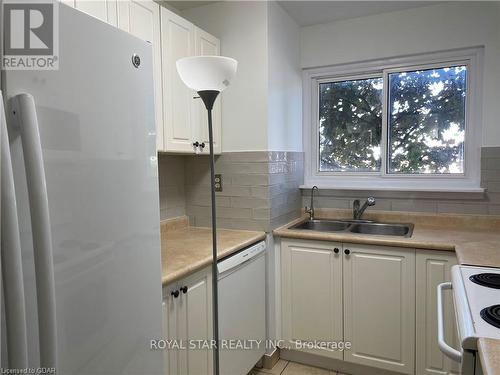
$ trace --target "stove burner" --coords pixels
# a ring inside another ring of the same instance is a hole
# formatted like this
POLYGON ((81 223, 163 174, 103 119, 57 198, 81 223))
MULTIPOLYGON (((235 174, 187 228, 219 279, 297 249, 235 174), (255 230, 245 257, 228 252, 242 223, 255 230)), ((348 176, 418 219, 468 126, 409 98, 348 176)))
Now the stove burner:
POLYGON ((479 274, 476 274, 469 277, 469 279, 473 282, 482 286, 498 289, 500 289, 500 274, 490 273, 483 273, 479 274))
POLYGON ((497 328, 500 328, 500 305, 493 305, 491 306, 483 309, 480 313, 481 317, 487 322, 497 328))

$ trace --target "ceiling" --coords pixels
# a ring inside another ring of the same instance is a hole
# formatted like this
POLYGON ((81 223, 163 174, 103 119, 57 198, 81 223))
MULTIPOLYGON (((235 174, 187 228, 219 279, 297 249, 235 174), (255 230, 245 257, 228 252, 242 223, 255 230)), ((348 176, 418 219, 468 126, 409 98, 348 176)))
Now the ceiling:
POLYGON ((218 1, 207 1, 209 0, 203 1, 193 1, 187 0, 183 1, 181 0, 179 1, 166 1, 168 4, 180 11, 182 11, 188 9, 202 6, 217 2, 218 1))
POLYGON ((390 12, 440 3, 444 1, 354 1, 277 1, 300 26, 306 26, 359 17, 390 12))
MULTIPOLYGON (((330 22, 335 21, 372 15, 419 7, 444 2, 439 0, 417 1, 360 1, 356 0, 346 1, 330 1, 326 0, 320 1, 300 1, 295 0, 291 1, 277 1, 300 26, 305 26, 330 22)), ((218 2, 219 1, 195 1, 187 0, 167 1, 163 0, 171 6, 180 11, 205 5, 218 2)))

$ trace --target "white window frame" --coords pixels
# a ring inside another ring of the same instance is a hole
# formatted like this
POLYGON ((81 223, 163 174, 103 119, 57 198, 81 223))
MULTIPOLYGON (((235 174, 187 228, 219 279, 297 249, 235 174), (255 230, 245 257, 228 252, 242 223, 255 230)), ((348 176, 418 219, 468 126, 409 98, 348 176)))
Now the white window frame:
POLYGON ((304 177, 304 188, 309 188, 315 185, 327 189, 386 190, 436 191, 482 192, 480 185, 480 151, 482 139, 482 125, 481 121, 482 105, 481 96, 483 47, 465 49, 393 58, 367 62, 346 64, 319 68, 307 69, 303 70, 303 145, 305 154, 304 177), (388 118, 387 114, 388 92, 388 73, 436 68, 454 65, 467 65, 467 95, 465 117, 464 174, 422 174, 406 175, 387 173, 388 118), (325 82, 341 81, 377 77, 383 77, 383 99, 381 157, 381 172, 319 172, 319 84, 325 82))

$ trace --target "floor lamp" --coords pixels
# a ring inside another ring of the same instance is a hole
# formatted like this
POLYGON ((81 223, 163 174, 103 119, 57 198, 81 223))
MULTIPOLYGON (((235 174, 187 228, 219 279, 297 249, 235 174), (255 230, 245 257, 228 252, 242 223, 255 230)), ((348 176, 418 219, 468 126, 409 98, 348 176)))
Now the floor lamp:
POLYGON ((219 375, 219 340, 218 317, 218 288, 217 284, 218 278, 217 259, 216 214, 215 181, 213 142, 212 111, 214 102, 221 91, 227 88, 236 74, 237 64, 236 60, 228 57, 216 56, 196 56, 179 59, 176 63, 178 73, 182 81, 190 88, 196 91, 204 103, 208 113, 208 127, 210 156, 211 190, 211 210, 212 232, 212 270, 213 322, 213 337, 216 345, 213 351, 213 369, 214 375, 219 375))

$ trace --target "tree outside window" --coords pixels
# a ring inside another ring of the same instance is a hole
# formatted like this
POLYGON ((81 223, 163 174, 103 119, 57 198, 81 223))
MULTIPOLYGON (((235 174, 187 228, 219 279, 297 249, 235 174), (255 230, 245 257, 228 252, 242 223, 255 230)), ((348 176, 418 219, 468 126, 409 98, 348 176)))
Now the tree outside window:
POLYGON ((464 173, 464 153, 467 88, 467 66, 461 65, 418 70, 390 72, 386 75, 388 92, 387 103, 383 103, 383 78, 377 77, 325 82, 319 83, 319 172, 381 172, 381 159, 385 158, 388 174, 426 174, 431 175, 460 174, 464 173), (383 123, 382 119, 384 106, 387 106, 387 140, 383 140, 383 123), (388 150, 383 156, 382 149, 388 150))

